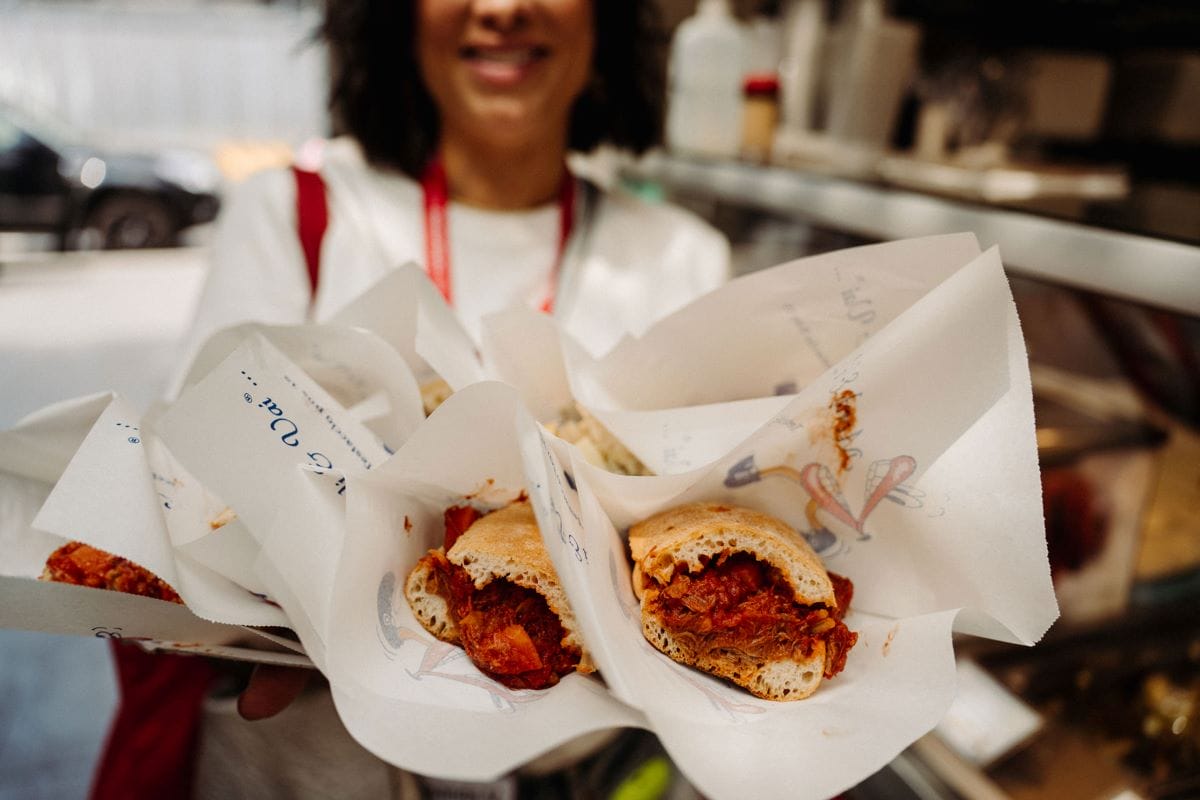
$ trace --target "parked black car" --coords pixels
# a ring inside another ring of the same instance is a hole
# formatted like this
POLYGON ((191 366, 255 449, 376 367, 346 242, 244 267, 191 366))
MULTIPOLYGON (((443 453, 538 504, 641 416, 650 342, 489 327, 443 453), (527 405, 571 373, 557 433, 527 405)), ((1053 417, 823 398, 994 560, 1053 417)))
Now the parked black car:
POLYGON ((139 248, 175 246, 182 229, 212 220, 217 213, 220 176, 213 161, 200 152, 180 150, 143 153, 109 150, 88 144, 58 121, 37 118, 8 105, 0 104, 0 230, 55 233, 59 248, 139 248))

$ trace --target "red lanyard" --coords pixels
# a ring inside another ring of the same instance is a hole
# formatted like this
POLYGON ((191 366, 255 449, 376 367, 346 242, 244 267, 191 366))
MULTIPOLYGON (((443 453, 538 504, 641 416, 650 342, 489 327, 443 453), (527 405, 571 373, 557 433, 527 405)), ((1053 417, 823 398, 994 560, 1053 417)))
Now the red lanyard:
MULTIPOLYGON (((421 180, 424 198, 426 261, 426 272, 449 304, 453 305, 447 207, 449 199, 448 183, 441 157, 436 157, 430 164, 421 180)), ((543 298, 537 308, 549 314, 553 309, 560 268, 575 221, 575 181, 567 171, 560 186, 558 202, 560 214, 558 246, 543 298)))

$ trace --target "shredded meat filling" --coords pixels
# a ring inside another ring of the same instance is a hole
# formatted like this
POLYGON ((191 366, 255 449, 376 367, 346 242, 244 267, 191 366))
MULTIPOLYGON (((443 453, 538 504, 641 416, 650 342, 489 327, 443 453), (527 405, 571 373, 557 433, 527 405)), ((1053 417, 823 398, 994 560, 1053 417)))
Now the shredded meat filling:
POLYGON ((555 685, 561 676, 573 672, 582 655, 577 649, 564 646, 565 632, 560 621, 537 592, 503 579, 495 579, 478 590, 465 569, 450 562, 441 552, 433 551, 423 558, 433 565, 438 582, 437 593, 448 601, 451 615, 457 625, 464 650, 481 671, 511 689, 540 689, 555 685))
POLYGON ((46 562, 43 578, 51 581, 117 591, 182 604, 182 600, 172 587, 152 573, 128 560, 77 541, 73 541, 55 550, 46 562))
MULTIPOLYGON (((698 651, 735 650, 763 660, 811 658, 816 642, 823 641, 825 645, 824 678, 831 678, 844 669, 848 652, 857 640, 857 634, 849 630, 842 620, 854 593, 850 579, 829 573, 838 607, 832 610, 821 604, 806 606, 797 603, 780 571, 759 561, 747 553, 723 553, 696 573, 690 573, 681 565, 652 602, 664 626, 678 637, 687 639, 698 651)), ((643 576, 648 589, 653 585, 653 578, 643 576)))

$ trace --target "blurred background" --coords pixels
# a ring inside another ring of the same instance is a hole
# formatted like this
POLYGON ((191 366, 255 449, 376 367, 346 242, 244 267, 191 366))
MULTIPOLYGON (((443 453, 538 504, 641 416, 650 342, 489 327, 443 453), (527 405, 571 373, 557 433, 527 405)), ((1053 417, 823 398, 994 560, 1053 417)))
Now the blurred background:
MULTIPOLYGON (((944 723, 848 796, 858 798, 1200 798, 1200 5, 1191 0, 1022 0, 987 4, 932 0, 657 0, 665 24, 661 49, 671 71, 666 147, 638 161, 603 152, 577 164, 599 179, 688 206, 729 235, 741 274, 822 251, 875 241, 968 230, 986 247, 999 243, 1022 320, 1034 379, 1050 560, 1063 615, 1042 644, 1029 650, 966 639, 960 642, 960 697, 944 723)), ((316 2, 0 0, 0 426, 60 399, 113 388, 143 408, 161 393, 204 275, 207 242, 225 190, 257 169, 291 162, 332 132, 325 108, 326 54, 312 39, 320 8, 316 2)), ((116 698, 106 649, 100 642, 0 630, 0 798, 83 797, 116 698)))

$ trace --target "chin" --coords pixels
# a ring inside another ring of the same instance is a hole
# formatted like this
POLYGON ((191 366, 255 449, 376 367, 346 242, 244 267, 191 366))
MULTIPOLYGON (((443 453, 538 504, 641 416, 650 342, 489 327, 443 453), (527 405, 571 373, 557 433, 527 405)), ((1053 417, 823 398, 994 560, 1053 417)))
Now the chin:
POLYGON ((485 104, 472 115, 472 127, 498 143, 518 144, 539 139, 545 136, 547 121, 555 118, 528 103, 507 98, 502 100, 494 100, 485 104))

